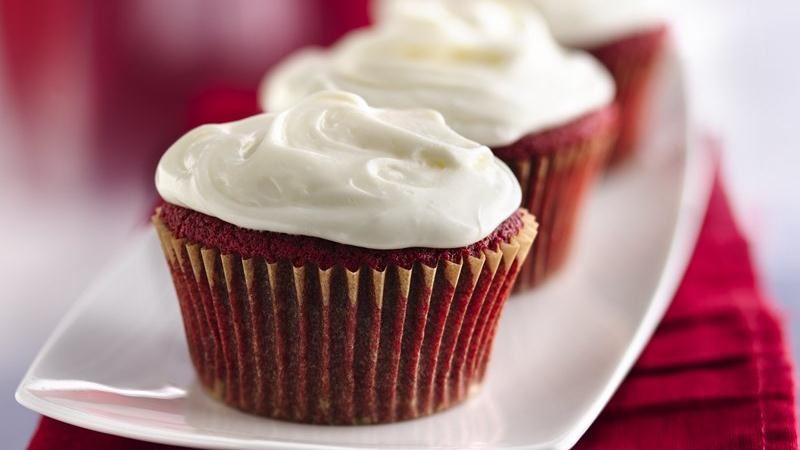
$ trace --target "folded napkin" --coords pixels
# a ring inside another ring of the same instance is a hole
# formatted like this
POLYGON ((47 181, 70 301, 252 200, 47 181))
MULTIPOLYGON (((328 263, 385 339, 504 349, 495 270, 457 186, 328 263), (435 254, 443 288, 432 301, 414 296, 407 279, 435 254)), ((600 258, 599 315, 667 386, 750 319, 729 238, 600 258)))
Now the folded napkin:
POLYGON ((651 341, 634 368, 599 418, 579 443, 579 449, 797 449, 797 434, 793 373, 787 346, 782 335, 781 324, 767 297, 763 294, 753 267, 747 242, 735 224, 725 193, 718 179, 714 185, 706 219, 692 260, 674 301, 651 341))
MULTIPOLYGON (((714 185, 706 218, 694 255, 681 286, 662 323, 636 365, 602 414, 578 444, 577 449, 796 449, 798 445, 792 367, 780 323, 769 301, 760 288, 752 263, 747 242, 735 224, 722 184, 717 180, 714 185)), ((30 445, 31 450, 87 450, 170 449, 175 447, 146 443, 90 431, 43 417, 30 445)), ((218 89, 194 106, 190 124, 231 120, 257 112, 253 94, 218 89)))

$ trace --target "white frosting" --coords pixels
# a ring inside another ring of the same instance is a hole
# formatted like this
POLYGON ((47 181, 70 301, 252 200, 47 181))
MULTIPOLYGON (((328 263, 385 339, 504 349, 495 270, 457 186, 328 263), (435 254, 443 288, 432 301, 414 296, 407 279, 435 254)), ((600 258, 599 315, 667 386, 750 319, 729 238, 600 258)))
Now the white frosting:
POLYGON ((638 32, 648 30, 662 23, 664 19, 651 0, 529 0, 541 10, 557 40, 565 45, 583 47, 602 44, 638 32))
POLYGON ((396 110, 371 108, 358 96, 343 92, 325 91, 311 96, 281 113, 264 114, 228 124, 202 126, 189 132, 168 149, 157 167, 156 184, 159 194, 168 202, 210 215, 243 228, 310 236, 372 249, 396 249, 412 247, 452 248, 470 245, 488 236, 519 208, 522 192, 511 170, 493 155, 490 149, 461 137, 448 127, 440 114, 430 110, 396 110))
POLYGON ((614 84, 605 69, 588 55, 578 52, 567 52, 556 44, 543 21, 532 6, 510 0, 398 0, 379 8, 378 26, 351 33, 330 50, 308 49, 295 54, 268 75, 261 87, 261 103, 266 111, 283 110, 311 92, 334 88, 356 93, 373 106, 393 108, 430 108, 441 112, 454 130, 471 140, 495 147, 511 144, 527 134, 562 125, 611 102, 614 95, 614 84))

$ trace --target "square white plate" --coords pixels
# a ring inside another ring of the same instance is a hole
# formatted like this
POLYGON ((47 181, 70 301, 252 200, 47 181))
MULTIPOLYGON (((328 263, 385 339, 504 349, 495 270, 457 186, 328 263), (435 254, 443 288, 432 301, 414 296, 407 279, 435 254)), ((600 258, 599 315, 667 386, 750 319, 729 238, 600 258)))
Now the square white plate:
POLYGON ((86 428, 142 440, 205 448, 278 449, 408 448, 471 449, 566 449, 575 444, 601 411, 646 344, 672 298, 691 255, 706 206, 711 178, 709 154, 691 145, 687 101, 678 58, 672 53, 663 68, 650 125, 650 137, 644 156, 606 177, 592 199, 581 223, 573 260, 563 273, 541 289, 513 298, 505 310, 486 384, 480 394, 463 405, 428 418, 388 425, 349 427, 312 426, 274 421, 243 414, 207 398, 195 383, 174 293, 155 233, 147 230, 75 305, 41 351, 15 394, 21 404, 46 416, 86 428))

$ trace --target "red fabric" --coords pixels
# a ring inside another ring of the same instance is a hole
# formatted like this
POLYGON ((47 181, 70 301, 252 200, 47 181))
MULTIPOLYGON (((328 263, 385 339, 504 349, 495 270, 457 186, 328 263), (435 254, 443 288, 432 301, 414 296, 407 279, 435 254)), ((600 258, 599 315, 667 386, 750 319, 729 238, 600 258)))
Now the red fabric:
MULTIPOLYGON (((633 370, 605 410, 578 445, 577 449, 797 449, 794 390, 791 365, 779 322, 768 300, 759 289, 749 254, 748 244, 734 223, 725 194, 718 181, 714 188, 704 227, 692 261, 674 302, 652 340, 633 370)), ((44 417, 30 444, 31 450, 115 450, 142 449, 162 450, 174 447, 145 443, 85 430, 44 417)))
POLYGON ((717 181, 714 188, 705 223, 692 261, 671 307, 655 335, 633 370, 598 420, 580 442, 578 449, 797 449, 797 437, 793 374, 787 346, 783 339, 780 323, 768 299, 761 290, 750 257, 748 243, 737 228, 721 185, 717 181))

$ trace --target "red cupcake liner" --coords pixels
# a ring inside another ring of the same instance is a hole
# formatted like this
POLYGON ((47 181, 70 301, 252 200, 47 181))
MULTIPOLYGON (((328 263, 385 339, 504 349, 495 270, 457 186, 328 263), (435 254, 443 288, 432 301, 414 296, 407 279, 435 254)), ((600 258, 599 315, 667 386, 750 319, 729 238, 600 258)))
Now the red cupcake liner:
POLYGON ((326 269, 308 262, 298 268, 288 258, 270 262, 261 257, 245 258, 175 237, 156 213, 154 220, 172 276, 183 318, 190 355, 200 382, 213 397, 244 411, 276 419, 319 424, 363 424, 393 422, 429 415, 464 401, 483 380, 499 315, 536 235, 536 224, 530 213, 523 216, 524 227, 495 249, 487 248, 456 263, 442 258, 434 268, 417 261, 409 269, 393 264, 382 270, 365 267, 352 271, 340 264, 326 269))
POLYGON ((614 78, 617 88, 616 100, 620 108, 620 135, 609 159, 609 165, 614 166, 632 157, 638 147, 642 131, 642 120, 649 105, 650 89, 657 65, 661 61, 668 33, 668 27, 664 25, 651 30, 640 33, 593 48, 585 49, 605 65, 614 78))
POLYGON ((521 269, 516 285, 516 291, 523 291, 540 285, 563 266, 568 258, 575 232, 575 226, 583 209, 584 202, 591 187, 604 166, 610 150, 617 136, 617 110, 615 106, 610 106, 559 128, 526 136, 511 146, 493 150, 513 171, 520 183, 523 195, 522 205, 534 215, 539 223, 538 235, 532 247, 530 256, 521 269))

